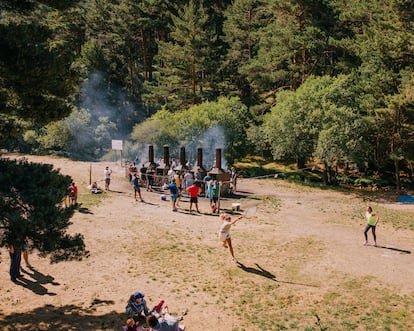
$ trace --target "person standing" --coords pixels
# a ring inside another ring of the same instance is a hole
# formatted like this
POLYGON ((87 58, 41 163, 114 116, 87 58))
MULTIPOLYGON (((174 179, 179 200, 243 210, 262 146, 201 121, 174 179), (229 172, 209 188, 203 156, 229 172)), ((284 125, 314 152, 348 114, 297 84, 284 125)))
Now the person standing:
POLYGON ((141 178, 141 183, 142 187, 147 187, 147 179, 146 175, 147 169, 145 166, 145 164, 142 164, 142 165, 139 172, 140 172, 141 178))
POLYGON ((368 231, 371 229, 373 236, 374 242, 374 246, 377 246, 376 233, 376 226, 379 220, 379 218, 375 212, 373 210, 371 206, 368 206, 365 215, 367 222, 364 232, 364 233, 365 238, 364 245, 368 245, 368 231))
POLYGON ((233 250, 231 238, 230 231, 231 226, 240 220, 244 216, 239 216, 239 217, 232 220, 230 215, 224 213, 221 215, 222 223, 222 224, 219 231, 219 238, 222 242, 224 248, 229 248, 230 253, 234 262, 238 262, 237 261, 234 256, 234 252, 233 250))
POLYGON ((177 205, 176 207, 178 197, 179 195, 179 191, 174 178, 173 178, 168 186, 168 187, 170 191, 170 196, 172 204, 172 211, 176 212, 177 210, 177 205))
POLYGON ((134 173, 133 178, 131 182, 132 185, 134 190, 134 198, 137 202, 137 192, 141 202, 144 202, 144 200, 142 199, 140 187, 140 181, 139 177, 137 173, 134 173))
POLYGON ((206 198, 210 198, 209 194, 210 192, 210 185, 212 184, 213 178, 210 173, 209 171, 206 176, 203 178, 204 184, 204 190, 206 198))
POLYGON ((12 282, 16 282, 18 277, 19 278, 23 276, 20 274, 21 264, 22 247, 17 245, 13 246, 14 245, 10 245, 9 247, 10 263, 10 269, 9 271, 12 282))
POLYGON ((147 191, 148 191, 152 192, 153 190, 154 177, 155 173, 155 169, 153 165, 150 165, 147 170, 146 172, 147 182, 147 191))
MULTIPOLYGON (((31 269, 33 268, 29 262, 29 258, 28 251, 29 251, 28 242, 27 238, 26 238, 23 244, 22 248, 22 252, 23 258, 25 262, 27 268, 31 269)), ((23 270, 21 266, 20 265, 20 270, 23 270)))
POLYGON ((191 214, 192 210, 192 207, 193 203, 195 204, 197 212, 200 213, 198 206, 198 196, 200 188, 200 187, 195 184, 197 183, 191 183, 193 184, 186 189, 186 190, 190 195, 190 206, 189 210, 191 214))
POLYGON ((184 175, 184 187, 186 191, 191 185, 192 185, 194 180, 193 175, 190 171, 191 170, 186 170, 186 171, 184 175))
POLYGON ((233 193, 237 191, 237 178, 238 176, 237 171, 235 167, 232 167, 231 170, 231 177, 232 189, 233 193))
POLYGON ((70 194, 69 197, 69 204, 73 206, 77 204, 78 193, 78 189, 74 182, 73 181, 69 187, 70 194))
POLYGON ((109 186, 110 186, 112 170, 107 166, 106 167, 104 173, 105 186, 105 190, 108 191, 109 191, 109 186))
POLYGON ((212 180, 209 186, 207 194, 210 200, 210 204, 211 212, 214 213, 219 212, 219 207, 220 187, 220 183, 216 180, 212 180))

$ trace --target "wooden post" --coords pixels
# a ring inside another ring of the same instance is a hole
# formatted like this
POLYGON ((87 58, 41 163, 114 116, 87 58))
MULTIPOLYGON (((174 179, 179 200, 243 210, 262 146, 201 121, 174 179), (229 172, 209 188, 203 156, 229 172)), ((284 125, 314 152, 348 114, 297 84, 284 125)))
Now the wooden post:
POLYGON ((220 180, 219 185, 218 195, 217 206, 217 213, 220 214, 220 204, 221 188, 222 183, 220 180))

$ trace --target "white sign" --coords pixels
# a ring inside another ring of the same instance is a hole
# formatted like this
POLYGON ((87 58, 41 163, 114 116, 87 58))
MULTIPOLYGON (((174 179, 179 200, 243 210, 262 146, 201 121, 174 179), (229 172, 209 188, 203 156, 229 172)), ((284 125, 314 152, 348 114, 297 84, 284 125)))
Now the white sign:
POLYGON ((123 141, 121 140, 112 140, 112 149, 115 150, 122 150, 123 148, 123 141))

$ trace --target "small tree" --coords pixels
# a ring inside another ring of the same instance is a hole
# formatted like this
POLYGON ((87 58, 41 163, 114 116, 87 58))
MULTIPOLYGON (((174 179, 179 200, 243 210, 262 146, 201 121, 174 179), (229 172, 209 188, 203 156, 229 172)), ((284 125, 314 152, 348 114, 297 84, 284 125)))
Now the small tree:
POLYGON ((21 247, 25 240, 28 241, 30 247, 37 249, 42 256, 51 255, 51 262, 57 262, 62 260, 79 259, 87 255, 82 234, 69 234, 65 231, 71 223, 70 219, 74 212, 73 208, 62 207, 62 202, 67 193, 66 191, 71 181, 71 177, 60 174, 58 170, 53 170, 53 165, 30 163, 26 160, 17 160, 0 159, 0 247, 6 246, 21 247))

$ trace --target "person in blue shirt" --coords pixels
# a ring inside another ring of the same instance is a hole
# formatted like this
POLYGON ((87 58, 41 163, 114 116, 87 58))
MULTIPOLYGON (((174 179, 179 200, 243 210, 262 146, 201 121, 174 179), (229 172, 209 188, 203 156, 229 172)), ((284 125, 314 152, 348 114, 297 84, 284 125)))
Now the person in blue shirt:
POLYGON ((172 211, 176 212, 177 210, 177 206, 176 206, 179 194, 179 191, 174 179, 173 178, 168 186, 168 187, 170 191, 170 195, 172 204, 172 211))

